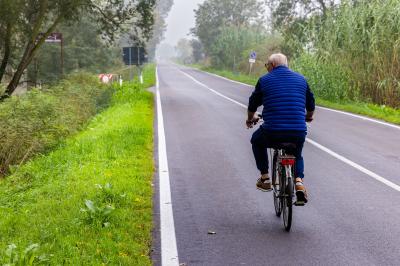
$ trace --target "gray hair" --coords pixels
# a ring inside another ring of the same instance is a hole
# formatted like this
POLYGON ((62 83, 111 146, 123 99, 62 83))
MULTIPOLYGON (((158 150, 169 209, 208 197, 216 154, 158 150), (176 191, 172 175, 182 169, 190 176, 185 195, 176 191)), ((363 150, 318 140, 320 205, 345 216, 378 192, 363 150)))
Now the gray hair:
POLYGON ((280 66, 288 66, 288 62, 287 58, 284 54, 280 53, 275 53, 277 54, 273 54, 269 57, 268 62, 269 63, 273 64, 275 67, 280 66))

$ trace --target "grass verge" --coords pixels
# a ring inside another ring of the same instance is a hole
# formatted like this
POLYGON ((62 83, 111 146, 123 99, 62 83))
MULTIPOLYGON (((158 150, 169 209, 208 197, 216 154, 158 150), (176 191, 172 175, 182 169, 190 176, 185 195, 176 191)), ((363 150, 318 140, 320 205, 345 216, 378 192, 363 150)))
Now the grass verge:
POLYGON ((38 157, 20 168, 6 179, 0 181, 0 264, 25 265, 151 265, 150 256, 152 217, 152 178, 154 169, 153 160, 153 95, 143 89, 155 83, 155 66, 148 66, 145 71, 145 85, 140 85, 136 82, 127 83, 114 94, 111 106, 93 119, 86 130, 69 139, 61 146, 46 156, 38 157))
MULTIPOLYGON (((316 96, 316 101, 318 105, 338 110, 340 110, 358 114, 386 121, 392 123, 396 124, 400 124, 400 110, 392 108, 387 106, 368 103, 358 102, 334 102, 317 97, 316 96)), ((200 65, 189 65, 191 67, 215 74, 237 81, 254 86, 257 82, 258 78, 251 76, 243 74, 236 74, 230 71, 214 69, 209 67, 205 67, 200 65)))

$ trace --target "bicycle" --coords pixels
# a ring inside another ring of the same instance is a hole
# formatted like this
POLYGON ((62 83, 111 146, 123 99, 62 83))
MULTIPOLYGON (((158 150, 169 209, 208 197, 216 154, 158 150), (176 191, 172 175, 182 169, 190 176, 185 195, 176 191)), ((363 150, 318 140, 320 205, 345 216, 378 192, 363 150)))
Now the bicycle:
POLYGON ((294 188, 295 170, 295 166, 296 158, 288 153, 287 154, 287 150, 296 148, 296 145, 292 143, 281 143, 273 148, 272 171, 272 176, 273 198, 274 202, 275 212, 279 218, 283 212, 283 222, 285 230, 289 232, 291 228, 292 222, 293 209, 293 205, 298 206, 303 206, 306 204, 303 202, 293 200, 295 196, 294 188))
MULTIPOLYGON (((272 158, 272 182, 274 206, 276 215, 279 218, 283 212, 283 222, 285 230, 289 232, 291 228, 293 216, 293 205, 298 206, 304 206, 306 203, 299 201, 294 201, 295 195, 294 179, 295 179, 296 160, 295 156, 291 155, 289 151, 296 148, 296 143, 280 143, 272 148, 273 156, 270 152, 270 158, 272 158)), ((258 113, 258 120, 254 123, 256 124, 262 120, 262 116, 258 113)), ((307 120, 307 122, 311 122, 312 120, 307 120)))

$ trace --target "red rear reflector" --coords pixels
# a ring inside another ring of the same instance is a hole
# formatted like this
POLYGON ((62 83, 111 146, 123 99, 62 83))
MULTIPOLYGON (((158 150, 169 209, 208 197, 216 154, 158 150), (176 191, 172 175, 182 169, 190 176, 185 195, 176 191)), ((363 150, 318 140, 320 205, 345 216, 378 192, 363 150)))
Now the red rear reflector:
POLYGON ((294 165, 295 163, 295 159, 282 159, 281 162, 281 164, 285 166, 290 165, 294 165))

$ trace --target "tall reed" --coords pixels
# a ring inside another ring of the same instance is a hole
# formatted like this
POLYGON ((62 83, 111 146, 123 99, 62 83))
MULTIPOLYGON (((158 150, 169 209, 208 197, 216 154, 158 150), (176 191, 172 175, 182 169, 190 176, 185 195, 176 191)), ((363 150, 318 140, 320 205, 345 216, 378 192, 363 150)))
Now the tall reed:
POLYGON ((400 0, 363 0, 356 4, 345 1, 335 10, 330 13, 322 23, 310 23, 308 34, 312 43, 311 52, 320 64, 332 64, 340 66, 349 74, 350 85, 347 90, 357 91, 362 99, 379 104, 384 104, 400 108, 400 0))

